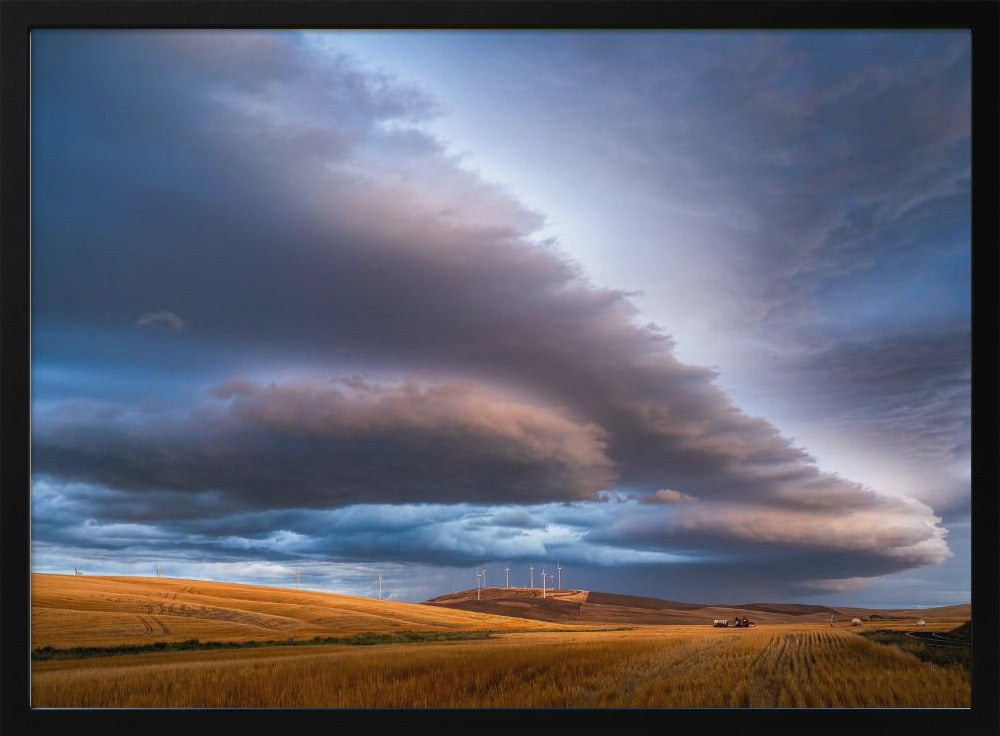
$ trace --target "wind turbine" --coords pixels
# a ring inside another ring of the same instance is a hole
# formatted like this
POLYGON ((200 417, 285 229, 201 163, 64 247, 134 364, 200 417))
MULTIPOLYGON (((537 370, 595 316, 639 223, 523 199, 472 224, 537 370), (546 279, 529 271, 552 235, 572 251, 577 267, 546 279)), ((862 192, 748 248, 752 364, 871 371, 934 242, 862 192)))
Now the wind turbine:
POLYGON ((509 573, 510 569, 509 565, 506 565, 504 569, 506 574, 506 585, 505 587, 509 589, 510 587, 510 582, 509 573))
POLYGON ((477 601, 481 599, 481 584, 480 586, 481 580, 481 571, 477 568, 476 576, 477 580, 477 601))
POLYGON ((296 589, 300 589, 300 574, 298 570, 296 570, 295 573, 296 589))
POLYGON ((533 573, 534 569, 533 563, 529 563, 530 579, 530 589, 534 589, 533 577, 533 573))
POLYGON ((543 600, 546 596, 546 571, 544 565, 542 571, 542 576, 543 600))
POLYGON ((558 589, 562 591, 561 577, 561 573, 563 569, 561 566, 561 564, 557 562, 558 580, 558 589))
POLYGON ((383 573, 381 570, 377 573, 379 585, 378 599, 381 600, 382 598, 382 583, 383 573))

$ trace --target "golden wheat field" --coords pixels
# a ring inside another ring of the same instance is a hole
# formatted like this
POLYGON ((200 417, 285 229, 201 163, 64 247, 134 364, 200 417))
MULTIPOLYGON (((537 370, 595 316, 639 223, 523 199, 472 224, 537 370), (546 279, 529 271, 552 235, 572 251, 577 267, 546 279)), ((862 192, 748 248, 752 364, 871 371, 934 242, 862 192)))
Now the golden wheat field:
MULTIPOLYGON (((633 707, 969 707, 972 692, 968 670, 922 662, 912 654, 863 638, 854 627, 815 623, 765 624, 749 629, 715 629, 707 624, 590 628, 423 605, 296 590, 165 578, 91 577, 39 574, 32 576, 32 646, 53 648, 137 646, 139 653, 101 652, 104 656, 41 659, 31 662, 32 707, 442 708, 633 707), (360 632, 423 632, 423 638, 489 631, 488 639, 362 645, 343 643, 301 644, 315 636, 356 635, 360 632), (151 647, 193 639, 218 642, 272 642, 268 647, 147 651, 151 647)), ((941 619, 921 628, 947 630, 960 622, 941 619)))
POLYGON ((58 575, 37 573, 32 575, 31 647, 47 646, 66 647, 197 639, 219 641, 298 639, 373 631, 428 631, 562 628, 557 624, 407 603, 320 592, 219 582, 163 578, 58 575))
POLYGON ((743 631, 676 626, 654 630, 501 634, 495 639, 472 642, 424 643, 362 647, 355 646, 279 647, 266 652, 242 650, 175 652, 34 663, 32 670, 32 706, 37 707, 159 707, 422 708, 481 707, 485 708, 570 707, 969 707, 971 687, 967 672, 923 663, 911 655, 866 640, 849 630, 813 626, 773 625, 743 631))

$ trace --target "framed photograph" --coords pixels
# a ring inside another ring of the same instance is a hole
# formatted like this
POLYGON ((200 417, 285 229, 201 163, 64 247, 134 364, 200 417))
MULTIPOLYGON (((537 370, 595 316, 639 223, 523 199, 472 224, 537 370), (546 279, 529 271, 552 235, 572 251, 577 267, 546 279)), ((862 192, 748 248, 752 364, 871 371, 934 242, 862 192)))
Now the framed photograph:
POLYGON ((4 733, 235 728, 399 728, 442 731, 588 728, 701 729, 868 732, 919 725, 959 733, 997 732, 997 148, 998 3, 152 2, 5 2, 3 9, 3 631, 4 733))

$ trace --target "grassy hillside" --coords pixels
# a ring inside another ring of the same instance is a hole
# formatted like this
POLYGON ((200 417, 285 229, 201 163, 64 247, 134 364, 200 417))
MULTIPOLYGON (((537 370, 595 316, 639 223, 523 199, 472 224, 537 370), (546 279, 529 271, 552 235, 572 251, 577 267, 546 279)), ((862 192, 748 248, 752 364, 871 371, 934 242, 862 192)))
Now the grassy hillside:
POLYGON ((971 642, 972 638, 971 620, 965 622, 958 627, 952 630, 947 632, 947 635, 953 638, 963 641, 971 642))
POLYGON ((89 647, 198 639, 204 641, 237 641, 271 639, 306 639, 354 634, 366 632, 477 630, 500 630, 553 627, 542 622, 475 612, 320 592, 238 584, 166 578, 61 575, 37 573, 32 575, 32 647, 89 647))

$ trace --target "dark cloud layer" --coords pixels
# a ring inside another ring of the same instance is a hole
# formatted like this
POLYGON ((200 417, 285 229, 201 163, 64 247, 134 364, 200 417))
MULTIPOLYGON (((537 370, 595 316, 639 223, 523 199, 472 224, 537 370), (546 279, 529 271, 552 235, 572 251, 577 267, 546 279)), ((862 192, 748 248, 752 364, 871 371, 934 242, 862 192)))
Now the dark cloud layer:
MULTIPOLYGON (((126 290, 103 290, 93 270, 106 267, 92 249, 50 260, 54 253, 44 249, 34 273, 43 293, 35 316, 43 322, 73 305, 75 320, 102 319, 131 302, 167 298, 211 339, 251 344, 261 339, 298 355, 334 359, 344 353, 384 370, 467 371, 551 400, 608 433, 608 455, 617 465, 621 484, 675 485, 702 494, 766 493, 775 485, 815 479, 807 456, 784 440, 768 422, 744 416, 713 383, 713 372, 677 362, 668 337, 632 322, 637 313, 624 293, 591 287, 568 261, 507 231, 456 224, 429 213, 413 212, 417 190, 396 191, 389 209, 383 184, 373 182, 362 204, 356 198, 357 177, 340 169, 318 175, 315 155, 295 155, 295 138, 302 123, 294 100, 272 92, 283 103, 280 126, 256 110, 218 102, 226 90, 174 99, 153 89, 143 99, 146 105, 190 106, 189 116, 219 109, 218 116, 261 128, 282 154, 281 164, 252 169, 254 189, 227 180, 230 168, 251 166, 227 145, 186 171, 178 161, 177 178, 162 178, 156 185, 176 188, 169 201, 192 208, 196 217, 178 220, 167 212, 144 212, 140 232, 125 230, 126 248, 109 237, 116 265, 131 276, 126 290), (292 219, 278 191, 296 174, 299 191, 323 192, 326 221, 292 219), (188 203, 187 180, 225 180, 213 200, 219 211, 188 203), (368 222, 373 209, 390 212, 406 226, 385 228, 382 216, 368 222)), ((124 139, 136 151, 193 148, 192 133, 182 126, 167 137, 126 117, 91 135, 103 141, 124 139)), ((281 87, 271 52, 267 64, 248 58, 268 88, 281 87)), ((110 106, 128 91, 102 83, 95 97, 110 106)), ((446 171, 454 167, 440 151, 429 162, 446 171)), ((368 137, 380 140, 374 112, 368 137)), ((71 473, 72 459, 63 458, 59 472, 71 473)), ((291 43, 284 52, 293 57, 299 53, 291 43)), ((336 89, 338 75, 324 83, 336 89)), ((124 42, 121 54, 136 53, 124 42)), ((38 469, 46 470, 44 452, 38 469)), ((42 229, 51 221, 39 216, 42 229)))
POLYGON ((214 399, 182 419, 106 405, 59 405, 36 416, 35 467, 44 472, 141 492, 223 492, 233 505, 257 508, 289 506, 326 507, 363 502, 504 500, 509 503, 592 497, 611 482, 613 465, 605 456, 603 432, 597 426, 575 422, 560 411, 518 402, 467 384, 379 386, 357 378, 334 383, 266 385, 236 378, 212 389, 214 399))
POLYGON ((934 506, 936 513, 955 518, 967 518, 971 502, 968 479, 960 471, 969 468, 971 453, 971 333, 966 325, 930 327, 917 331, 853 341, 846 340, 826 347, 807 350, 775 367, 784 385, 784 400, 795 405, 800 416, 870 444, 904 467, 913 467, 925 482, 911 494, 934 506), (819 393, 813 388, 819 380, 829 389, 819 393))
MULTIPOLYGON (((581 543, 580 564, 665 562, 694 550, 787 556, 782 569, 792 580, 876 575, 942 560, 949 551, 931 508, 890 498, 817 468, 811 457, 763 419, 746 416, 716 384, 716 372, 679 362, 670 336, 642 322, 628 292, 597 287, 561 251, 531 239, 543 218, 465 168, 418 125, 435 110, 434 100, 383 75, 367 73, 344 57, 318 57, 293 35, 246 34, 231 44, 212 34, 145 35, 52 33, 34 42, 33 321, 39 329, 111 335, 142 322, 171 326, 170 343, 138 343, 115 358, 116 365, 156 358, 169 370, 203 343, 223 355, 196 404, 170 407, 84 400, 36 402, 33 420, 33 467, 36 476, 104 488, 77 512, 106 525, 102 543, 155 544, 160 534, 238 557, 310 554, 333 559, 395 559, 461 566, 485 555, 530 555, 516 540, 551 549, 581 543), (352 504, 473 503, 485 506, 587 500, 577 534, 541 542, 530 535, 560 527, 555 518, 505 508, 490 518, 496 539, 480 545, 462 518, 430 524, 422 513, 394 509, 405 521, 353 527, 352 504), (282 510, 333 510, 325 533, 308 533, 300 516, 256 534, 226 530, 232 511, 265 514, 282 510), (611 507, 598 492, 617 486, 641 496, 660 490, 660 504, 632 504, 611 524, 599 519, 611 507), (193 532, 189 502, 219 517, 218 526, 193 532), (285 369, 309 373, 309 378, 273 378, 285 369)), ((885 204, 866 214, 853 211, 796 266, 799 280, 816 268, 833 274, 864 220, 917 218, 918 205, 888 212, 885 204)), ((797 245, 796 227, 822 213, 803 210, 761 262, 772 263, 797 245)), ((85 535, 42 524, 34 532, 40 540, 85 545, 85 535)), ((935 132, 933 119, 899 126, 902 143, 935 132)), ((834 112, 825 98, 790 114, 817 121, 834 112)), ((849 98, 889 125, 890 108, 863 96, 849 98)), ((54 340, 36 362, 76 359, 54 340)), ((770 300, 768 310, 797 298, 799 286, 770 300)), ((771 213, 767 186, 749 204, 771 213)), ((866 377, 850 377, 869 389, 889 373, 866 377)), ((752 74, 780 74, 762 57, 752 74)), ((807 125, 790 144, 801 147, 812 135, 807 125)), ((754 150, 755 128, 739 144, 754 150)), ((99 336, 92 354, 108 355, 99 336)), ((746 101, 760 114, 764 99, 746 101)))
POLYGON ((749 357, 763 363, 755 376, 747 369, 742 385, 783 398, 789 381, 800 389, 797 400, 822 403, 848 434, 892 439, 880 445, 885 453, 898 453, 900 443, 921 443, 922 451, 939 457, 968 438, 961 393, 944 388, 967 363, 970 315, 971 133, 971 46, 969 34, 940 32, 817 33, 673 34, 667 44, 630 43, 628 34, 562 35, 539 49, 525 36, 518 49, 530 71, 519 88, 556 101, 542 107, 549 124, 570 128, 572 119, 587 116, 591 124, 579 127, 572 148, 604 170, 613 169, 622 181, 642 181, 635 189, 650 199, 644 212, 657 220, 670 247, 642 251, 644 269, 665 281, 664 291, 684 289, 685 300, 659 299, 663 312, 685 316, 693 300, 720 341, 753 346, 764 358, 734 348, 726 379, 749 357), (867 359, 902 373, 916 370, 943 390, 911 390, 909 376, 872 376, 867 359), (685 260, 679 277, 670 278, 678 253, 696 247, 701 258, 685 260), (843 390, 846 402, 862 410, 848 417, 836 406, 843 390), (599 110, 593 95, 580 94, 580 89, 602 89, 599 110), (940 347, 948 359, 926 354, 940 347))
MULTIPOLYGON (((631 581, 642 581, 642 591, 696 600, 714 590, 713 600, 730 599, 719 590, 751 599, 769 595, 808 595, 820 590, 836 590, 850 569, 849 583, 885 575, 935 559, 943 553, 942 536, 904 513, 861 517, 794 515, 777 508, 772 515, 761 509, 708 506, 702 517, 653 512, 635 501, 562 503, 513 507, 491 507, 468 504, 357 505, 327 510, 279 509, 239 512, 223 507, 195 516, 117 520, 107 511, 117 503, 129 503, 128 493, 103 491, 94 487, 53 484, 41 478, 36 484, 33 524, 47 556, 74 549, 81 558, 97 561, 107 553, 149 561, 251 563, 262 559, 281 564, 286 571, 303 566, 356 564, 377 560, 382 564, 423 565, 461 569, 501 559, 516 569, 558 560, 590 584, 627 592, 631 581), (614 569, 617 579, 600 571, 614 569)), ((413 583, 425 598, 437 591, 413 583)))
MULTIPOLYGON (((828 421, 847 421, 862 416, 866 424, 905 452, 941 462, 952 462, 967 457, 971 449, 971 333, 966 327, 935 332, 930 331, 861 342, 841 343, 834 348, 814 351, 799 358, 788 373, 806 377, 801 383, 808 383, 808 375, 821 370, 836 390, 837 402, 825 401, 819 408, 828 421)), ((802 391, 801 400, 808 400, 802 391)))

